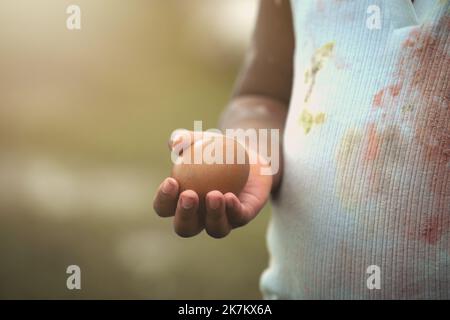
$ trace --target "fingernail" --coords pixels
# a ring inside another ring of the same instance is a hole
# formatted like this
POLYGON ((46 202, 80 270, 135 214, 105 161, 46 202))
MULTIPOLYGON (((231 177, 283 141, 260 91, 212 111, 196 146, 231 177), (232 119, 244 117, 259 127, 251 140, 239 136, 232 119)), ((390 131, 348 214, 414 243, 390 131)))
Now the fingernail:
POLYGON ((219 199, 215 198, 213 198, 209 200, 209 204, 211 209, 213 210, 217 210, 220 206, 220 202, 219 199))
POLYGON ((172 184, 170 180, 169 180, 165 182, 162 187, 162 192, 165 194, 170 194, 174 191, 175 185, 174 187, 173 183, 172 184))
POLYGON ((194 203, 193 199, 188 197, 186 197, 181 199, 181 204, 184 209, 187 210, 191 209, 193 207, 194 203))

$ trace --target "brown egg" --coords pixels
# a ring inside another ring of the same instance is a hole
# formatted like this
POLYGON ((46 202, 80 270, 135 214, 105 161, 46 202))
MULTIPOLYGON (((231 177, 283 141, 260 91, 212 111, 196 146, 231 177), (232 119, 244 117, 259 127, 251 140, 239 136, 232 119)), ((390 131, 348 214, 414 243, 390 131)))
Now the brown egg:
POLYGON ((185 150, 180 157, 182 162, 173 166, 172 173, 172 177, 177 180, 180 186, 180 192, 187 190, 194 190, 199 196, 201 208, 204 205, 204 199, 207 193, 214 190, 218 190, 224 194, 230 192, 239 195, 246 183, 249 175, 250 168, 248 155, 245 149, 240 143, 233 139, 220 136, 215 137, 207 137, 198 141, 185 150), (202 163, 194 163, 196 155, 200 159, 202 163))

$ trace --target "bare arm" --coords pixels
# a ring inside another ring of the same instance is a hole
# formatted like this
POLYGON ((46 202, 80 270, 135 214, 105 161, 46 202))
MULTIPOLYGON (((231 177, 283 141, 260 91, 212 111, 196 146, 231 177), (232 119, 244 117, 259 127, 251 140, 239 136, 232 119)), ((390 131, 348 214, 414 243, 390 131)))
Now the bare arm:
MULTIPOLYGON (((293 58, 295 45, 293 32, 292 15, 289 1, 280 1, 262 0, 260 4, 254 35, 238 80, 230 103, 223 113, 220 122, 221 129, 232 128, 255 128, 280 129, 281 134, 283 131, 291 93, 293 73, 293 58)), ((282 166, 277 175, 273 177, 272 191, 277 189, 282 175, 282 166)))
MULTIPOLYGON (((251 128, 278 129, 282 132, 286 118, 292 84, 294 40, 290 5, 288 0, 261 0, 256 26, 251 45, 247 55, 231 101, 223 113, 220 123, 222 129, 231 128, 238 128, 247 129, 251 128)), ((154 201, 154 210, 162 217, 174 217, 174 229, 177 234, 184 237, 190 237, 200 233, 204 228, 211 237, 220 238, 226 236, 232 229, 245 225, 259 213, 268 199, 271 191, 276 190, 281 179, 282 171, 282 166, 276 176, 260 175, 259 164, 251 164, 248 181, 239 196, 232 193, 223 194, 216 190, 209 192, 205 200, 206 205, 205 212, 200 212, 198 194, 192 190, 186 190, 180 193, 178 182, 172 178, 166 178, 161 184, 157 191, 154 201)), ((256 150, 247 150, 257 156, 256 150)), ((193 133, 186 132, 189 137, 193 133)), ((173 141, 168 145, 173 146, 173 141)))

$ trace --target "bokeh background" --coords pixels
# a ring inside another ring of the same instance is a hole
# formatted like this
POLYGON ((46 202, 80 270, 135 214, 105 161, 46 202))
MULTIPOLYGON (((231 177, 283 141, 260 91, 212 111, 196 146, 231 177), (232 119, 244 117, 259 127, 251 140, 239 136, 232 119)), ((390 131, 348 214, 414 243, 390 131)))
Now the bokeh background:
POLYGON ((171 165, 166 142, 173 129, 192 128, 194 120, 204 120, 205 129, 217 126, 217 118, 228 99, 253 28, 257 5, 254 0, 73 0, 1 0, 0 5, 0 298, 46 298, 203 299, 260 298, 258 280, 268 262, 265 240, 265 232, 270 212, 267 207, 252 223, 221 240, 212 239, 204 234, 192 239, 181 239, 174 234, 171 220, 157 217, 152 208, 153 193, 162 179, 169 174, 171 165), (66 287, 66 267, 72 264, 80 265, 82 273, 82 291, 69 291, 66 287), (66 7, 75 3, 81 7, 82 30, 70 31, 66 28, 66 7))

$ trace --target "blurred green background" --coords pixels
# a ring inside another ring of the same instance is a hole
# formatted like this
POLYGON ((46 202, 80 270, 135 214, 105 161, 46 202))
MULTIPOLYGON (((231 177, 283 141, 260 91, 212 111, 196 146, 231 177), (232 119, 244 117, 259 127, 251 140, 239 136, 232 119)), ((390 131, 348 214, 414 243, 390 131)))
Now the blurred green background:
POLYGON ((269 213, 268 208, 246 227, 233 231, 227 239, 215 240, 203 234, 191 239, 181 239, 174 234, 171 220, 157 217, 152 208, 153 193, 160 182, 170 171, 171 164, 166 142, 171 132, 178 128, 192 128, 194 120, 203 120, 205 129, 215 127, 221 110, 227 102, 254 23, 256 2, 252 0, 74 0, 1 0, 0 6, 0 298, 59 298, 232 299, 260 298, 258 279, 267 264, 265 233, 269 213), (82 273, 82 291, 69 291, 66 287, 66 267, 72 264, 80 265, 82 273), (82 30, 69 31, 66 27, 66 7, 71 4, 80 5, 82 30))

